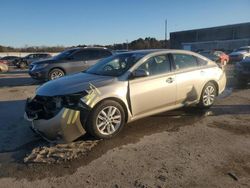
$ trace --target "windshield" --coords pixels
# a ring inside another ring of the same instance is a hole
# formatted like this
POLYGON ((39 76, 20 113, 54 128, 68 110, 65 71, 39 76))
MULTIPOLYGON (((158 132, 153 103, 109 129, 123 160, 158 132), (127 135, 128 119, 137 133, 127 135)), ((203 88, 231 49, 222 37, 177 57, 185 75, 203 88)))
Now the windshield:
POLYGON ((69 49, 71 50, 66 50, 62 52, 55 56, 54 55, 54 59, 63 59, 67 57, 76 51, 76 49, 69 49))
POLYGON ((91 67, 87 70, 85 72, 92 74, 94 74, 106 76, 120 76, 123 74, 138 61, 146 54, 140 53, 126 53, 124 54, 120 54, 109 57, 98 62, 98 63, 91 67))

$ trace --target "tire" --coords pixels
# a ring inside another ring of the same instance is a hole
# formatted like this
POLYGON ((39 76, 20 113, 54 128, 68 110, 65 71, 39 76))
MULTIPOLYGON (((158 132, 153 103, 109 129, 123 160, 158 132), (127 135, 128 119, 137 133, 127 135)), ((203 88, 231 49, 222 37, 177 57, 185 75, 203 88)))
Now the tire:
POLYGON ((20 61, 19 68, 23 69, 26 68, 27 65, 26 62, 22 61, 21 63, 20 61))
POLYGON ((210 82, 208 82, 204 87, 201 94, 199 105, 199 107, 204 108, 204 109, 209 108, 214 104, 215 98, 217 94, 218 93, 217 88, 214 83, 210 82))
POLYGON ((63 70, 58 68, 54 68, 56 69, 52 69, 49 73, 48 78, 49 80, 53 80, 61 77, 65 75, 65 74, 63 70))
POLYGON ((111 100, 106 100, 97 105, 90 114, 85 127, 86 127, 86 131, 93 136, 98 139, 106 139, 111 138, 118 134, 122 129, 125 123, 125 113, 123 108, 118 102, 111 100))

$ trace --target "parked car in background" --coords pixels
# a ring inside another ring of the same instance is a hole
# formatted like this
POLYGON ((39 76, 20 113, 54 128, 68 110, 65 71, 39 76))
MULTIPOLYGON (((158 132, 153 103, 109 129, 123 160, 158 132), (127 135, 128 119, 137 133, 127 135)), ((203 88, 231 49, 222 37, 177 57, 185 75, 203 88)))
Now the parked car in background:
POLYGON ((0 59, 0 63, 7 64, 9 63, 7 62, 9 61, 5 60, 0 59))
POLYGON ((14 65, 15 62, 18 61, 19 57, 17 56, 4 56, 6 57, 2 57, 0 60, 6 60, 8 65, 14 65))
POLYGON ((7 63, 4 63, 0 62, 0 72, 7 72, 8 71, 8 67, 7 63))
POLYGON ((218 51, 216 50, 212 52, 215 56, 219 57, 218 62, 219 63, 221 63, 221 65, 226 65, 229 61, 229 56, 224 52, 222 51, 218 51))
POLYGON ((218 56, 214 54, 210 51, 202 51, 198 52, 199 54, 215 62, 219 62, 220 60, 219 56, 218 56))
POLYGON ((242 47, 229 54, 229 58, 230 62, 240 62, 240 61, 245 59, 249 57, 250 57, 250 46, 245 46, 243 47, 242 47))
POLYGON ((226 54, 224 52, 215 50, 216 51, 201 51, 198 53, 212 60, 213 61, 214 61, 221 64, 222 65, 226 65, 229 61, 229 56, 226 54))
POLYGON ((65 75, 83 71, 84 70, 95 64, 101 59, 108 57, 112 55, 112 51, 109 50, 105 48, 93 47, 87 47, 83 48, 79 47, 78 48, 74 48, 66 50, 56 56, 52 58, 32 63, 29 68, 29 73, 32 78, 45 81, 50 80, 52 80, 61 77, 65 75))
POLYGON ((214 103, 216 96, 224 91, 226 83, 226 79, 225 72, 214 62, 198 54, 189 51, 179 50, 140 50, 114 55, 102 60, 85 71, 80 73, 63 77, 46 83, 37 89, 35 97, 27 100, 25 112, 26 118, 32 122, 32 128, 48 140, 53 140, 62 139, 67 142, 71 142, 81 136, 87 131, 96 138, 110 138, 118 134, 122 129, 125 123, 166 111, 190 105, 196 105, 202 108, 210 108, 214 103))
POLYGON ((127 52, 130 50, 122 49, 124 50, 115 50, 114 52, 117 54, 127 52))
POLYGON ((238 82, 238 83, 240 86, 244 86, 248 84, 250 81, 250 58, 247 58, 243 60, 242 61, 237 63, 235 67, 235 71, 238 82))
POLYGON ((33 53, 35 54, 30 54, 22 58, 21 58, 15 63, 18 68, 25 68, 29 66, 32 62, 44 59, 47 59, 53 57, 50 54, 46 53, 33 53))

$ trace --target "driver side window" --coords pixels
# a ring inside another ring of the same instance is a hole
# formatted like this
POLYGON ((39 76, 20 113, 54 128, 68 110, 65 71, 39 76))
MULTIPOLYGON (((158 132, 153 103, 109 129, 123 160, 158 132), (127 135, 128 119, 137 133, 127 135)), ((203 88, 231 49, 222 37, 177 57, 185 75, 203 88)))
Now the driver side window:
POLYGON ((138 69, 142 69, 148 72, 150 77, 152 75, 157 75, 167 73, 171 71, 171 65, 167 54, 165 55, 160 55, 152 57, 145 61, 143 64, 138 67, 138 69))

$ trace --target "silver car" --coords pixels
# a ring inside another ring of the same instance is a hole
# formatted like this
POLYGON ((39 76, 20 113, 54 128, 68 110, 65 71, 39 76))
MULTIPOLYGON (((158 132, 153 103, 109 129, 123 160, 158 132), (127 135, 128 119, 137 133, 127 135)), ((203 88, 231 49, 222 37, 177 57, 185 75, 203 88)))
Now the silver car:
POLYGON ((196 105, 202 108, 209 108, 214 102, 216 97, 225 89, 226 79, 224 71, 214 62, 198 54, 189 51, 177 50, 140 50, 114 55, 101 61, 83 72, 54 80, 46 83, 37 89, 35 98, 27 99, 25 114, 26 118, 32 122, 32 128, 45 138, 51 141, 58 141, 71 142, 87 132, 97 138, 110 138, 118 134, 126 123, 145 117, 165 111, 191 105, 196 105))

